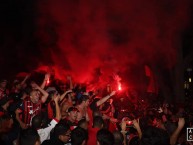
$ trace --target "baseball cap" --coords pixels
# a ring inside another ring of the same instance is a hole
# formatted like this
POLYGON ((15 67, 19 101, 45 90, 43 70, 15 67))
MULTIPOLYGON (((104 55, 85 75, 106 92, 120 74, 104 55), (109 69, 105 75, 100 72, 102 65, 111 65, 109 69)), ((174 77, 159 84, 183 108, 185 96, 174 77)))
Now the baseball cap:
POLYGON ((67 111, 68 112, 75 111, 79 112, 79 110, 75 107, 71 106, 73 107, 69 107, 67 111))

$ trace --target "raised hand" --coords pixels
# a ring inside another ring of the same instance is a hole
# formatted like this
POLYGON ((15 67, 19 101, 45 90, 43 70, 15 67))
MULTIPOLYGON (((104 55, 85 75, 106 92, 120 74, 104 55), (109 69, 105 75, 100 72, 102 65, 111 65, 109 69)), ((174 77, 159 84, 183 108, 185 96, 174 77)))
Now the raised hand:
POLYGON ((61 95, 58 94, 54 94, 54 96, 53 100, 56 102, 58 102, 60 98, 59 96, 61 95))
POLYGON ((123 120, 120 125, 121 127, 121 131, 126 131, 126 121, 123 120))
POLYGON ((183 118, 179 118, 178 125, 179 128, 183 128, 185 124, 185 119, 183 118))
POLYGON ((65 78, 67 78, 67 80, 71 80, 71 76, 69 75, 65 78))
POLYGON ((46 73, 45 76, 45 80, 49 80, 50 76, 50 73, 46 73))
POLYGON ((112 96, 116 94, 116 91, 112 91, 110 94, 110 96, 112 96))
POLYGON ((139 124, 139 118, 138 120, 134 119, 135 120, 132 120, 134 128, 136 128, 136 129, 140 127, 139 124))

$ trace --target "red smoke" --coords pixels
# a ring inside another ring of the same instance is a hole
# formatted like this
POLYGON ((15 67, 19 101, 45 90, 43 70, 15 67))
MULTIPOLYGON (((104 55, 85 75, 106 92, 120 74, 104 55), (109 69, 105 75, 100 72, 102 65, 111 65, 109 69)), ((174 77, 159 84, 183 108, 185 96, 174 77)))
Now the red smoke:
POLYGON ((40 66, 45 65, 51 66, 54 70, 57 77, 63 79, 67 74, 71 74, 76 81, 83 82, 91 82, 108 83, 112 81, 113 74, 117 74, 131 85, 131 84, 139 86, 144 82, 143 76, 145 76, 144 65, 146 64, 163 68, 171 68, 176 63, 176 50, 180 45, 180 41, 181 33, 185 28, 187 24, 189 16, 189 0, 180 1, 182 0, 163 0, 159 1, 155 0, 150 0, 146 1, 142 0, 137 0, 133 1, 129 0, 106 0, 102 1, 94 0, 42 0, 38 2, 37 36, 40 40, 44 59, 40 66))

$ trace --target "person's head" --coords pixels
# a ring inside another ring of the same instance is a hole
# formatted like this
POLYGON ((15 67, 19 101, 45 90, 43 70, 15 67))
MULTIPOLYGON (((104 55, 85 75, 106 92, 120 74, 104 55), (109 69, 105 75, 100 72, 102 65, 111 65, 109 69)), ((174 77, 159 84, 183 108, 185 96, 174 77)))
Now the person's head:
POLYGON ((169 134, 168 136, 167 132, 162 129, 151 126, 150 126, 146 128, 143 133, 140 143, 140 145, 169 145, 170 143, 169 138, 169 134))
POLYGON ((69 90, 67 94, 66 93, 65 98, 67 98, 69 100, 74 100, 76 94, 71 90, 69 90))
POLYGON ((0 88, 4 90, 6 88, 7 84, 7 80, 3 80, 5 79, 1 80, 0 81, 0 88))
POLYGON ((64 119, 68 116, 68 112, 67 111, 70 106, 69 107, 69 103, 65 102, 60 105, 61 111, 61 115, 62 119, 64 119))
POLYGON ((65 97, 70 103, 71 101, 74 106, 76 103, 76 96, 75 92, 74 92, 71 90, 69 90, 67 94, 66 93, 65 97))
POLYGON ((72 129, 71 138, 71 144, 74 145, 86 145, 86 142, 88 138, 88 134, 86 130, 80 127, 75 128, 73 131, 72 129))
POLYGON ((69 140, 71 136, 71 132, 70 128, 68 124, 60 123, 58 123, 54 128, 52 134, 51 135, 51 139, 59 140, 64 143, 67 143, 69 140))
POLYGON ((43 116, 40 114, 37 115, 32 118, 32 128, 37 129, 42 127, 43 121, 43 116))
POLYGON ((13 125, 13 120, 10 115, 5 114, 1 116, 0 117, 0 134, 6 133, 10 131, 12 129, 13 125))
POLYGON ((122 145, 124 140, 123 134, 119 131, 115 131, 113 132, 114 140, 114 145, 122 145))
POLYGON ((93 123, 93 127, 99 128, 103 128, 104 126, 104 121, 102 117, 100 116, 96 116, 95 118, 94 116, 93 123))
POLYGON ((98 131, 97 134, 97 145, 113 145, 114 143, 114 137, 112 133, 106 129, 102 129, 98 131))
POLYGON ((134 136, 134 138, 133 136, 129 142, 129 145, 140 145, 140 140, 138 136, 134 136))
POLYGON ((112 104, 113 103, 113 99, 109 99, 109 104, 112 104))
POLYGON ((79 103, 83 105, 84 107, 88 107, 89 103, 89 96, 85 95, 82 95, 79 100, 79 103))
POLYGON ((33 103, 37 103, 39 101, 40 97, 39 91, 35 90, 31 90, 30 94, 30 98, 33 103))
POLYGON ((78 122, 78 126, 86 130, 88 129, 88 121, 87 123, 86 119, 82 119, 78 122))
POLYGON ((68 108, 68 118, 71 122, 75 122, 76 121, 79 110, 75 107, 72 107, 68 108))
POLYGON ((152 124, 153 126, 158 127, 163 123, 162 121, 162 117, 159 115, 153 115, 152 118, 153 116, 152 124))
POLYGON ((32 128, 28 128, 28 129, 21 130, 19 137, 19 145, 38 145, 42 144, 40 142, 40 138, 38 133, 37 130, 36 130, 32 128))
POLYGON ((16 79, 13 83, 13 88, 14 88, 19 91, 20 91, 21 87, 21 85, 19 81, 17 80, 16 79))
POLYGON ((46 93, 47 91, 49 95, 48 94, 48 99, 46 100, 50 100, 49 101, 53 99, 54 97, 54 96, 59 94, 55 87, 49 87, 46 89, 46 93))

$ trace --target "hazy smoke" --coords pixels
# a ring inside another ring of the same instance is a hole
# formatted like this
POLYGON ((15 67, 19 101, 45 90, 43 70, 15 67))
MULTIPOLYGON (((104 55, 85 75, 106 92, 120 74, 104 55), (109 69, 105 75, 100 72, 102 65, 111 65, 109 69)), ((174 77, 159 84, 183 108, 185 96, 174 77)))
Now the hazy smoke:
POLYGON ((63 78, 68 74, 72 74, 75 80, 82 82, 92 81, 109 83, 112 79, 113 74, 118 74, 123 80, 127 80, 129 84, 140 85, 140 83, 144 83, 144 65, 146 64, 156 66, 162 68, 170 68, 175 64, 176 58, 176 51, 178 47, 181 47, 181 33, 186 28, 189 16, 189 0, 161 0, 163 1, 151 0, 146 1, 140 0, 133 1, 129 0, 106 0, 102 1, 96 0, 42 0, 38 2, 37 10, 38 9, 36 22, 37 28, 37 36, 39 40, 39 46, 42 50, 43 61, 39 65, 41 69, 42 64, 51 66, 54 70, 58 78, 63 78))

